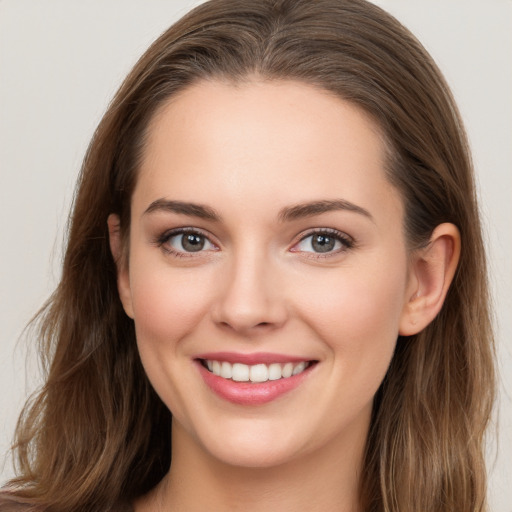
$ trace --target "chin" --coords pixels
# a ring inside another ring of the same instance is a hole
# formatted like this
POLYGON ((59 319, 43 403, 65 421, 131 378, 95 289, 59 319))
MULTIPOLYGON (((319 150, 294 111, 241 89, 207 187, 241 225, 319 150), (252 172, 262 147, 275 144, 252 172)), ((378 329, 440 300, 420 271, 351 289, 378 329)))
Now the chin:
POLYGON ((235 432, 225 433, 221 436, 209 435, 200 440, 204 450, 217 460, 227 465, 246 468, 269 468, 279 466, 297 458, 304 448, 295 434, 292 438, 275 429, 265 428, 242 429, 235 432), (220 438, 223 442, 219 443, 220 438))
POLYGON ((235 446, 231 446, 210 452, 218 461, 230 466, 251 469, 266 469, 283 465, 297 457, 297 452, 293 450, 287 450, 280 446, 264 446, 258 445, 254 446, 249 449, 235 446))

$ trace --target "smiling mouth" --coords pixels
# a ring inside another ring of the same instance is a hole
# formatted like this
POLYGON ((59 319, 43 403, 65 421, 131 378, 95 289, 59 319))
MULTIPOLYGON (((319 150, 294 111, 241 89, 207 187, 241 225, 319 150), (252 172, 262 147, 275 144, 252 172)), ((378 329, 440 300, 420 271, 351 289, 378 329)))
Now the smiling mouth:
POLYGON ((221 361, 206 359, 199 359, 202 366, 215 375, 219 377, 237 382, 263 383, 269 381, 273 381, 285 379, 298 375, 318 361, 308 361, 264 364, 262 363, 253 365, 249 365, 241 363, 230 363, 226 361, 221 361))

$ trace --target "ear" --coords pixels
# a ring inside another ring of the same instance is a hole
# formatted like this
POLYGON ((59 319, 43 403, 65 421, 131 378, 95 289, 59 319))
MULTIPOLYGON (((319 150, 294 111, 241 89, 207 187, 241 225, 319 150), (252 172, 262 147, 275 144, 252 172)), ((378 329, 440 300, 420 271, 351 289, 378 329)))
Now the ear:
POLYGON ((434 319, 441 309, 450 285, 455 274, 460 254, 460 234, 456 226, 450 223, 443 223, 435 228, 427 246, 414 252, 411 258, 410 266, 409 279, 405 304, 400 321, 399 334, 406 336, 416 334, 422 330, 434 319))
POLYGON ((133 319, 134 318, 133 311, 129 276, 128 265, 125 257, 123 254, 123 249, 121 237, 120 222, 119 216, 115 214, 110 214, 107 221, 109 233, 109 237, 110 249, 117 268, 117 282, 118 292, 125 311, 128 316, 133 319))

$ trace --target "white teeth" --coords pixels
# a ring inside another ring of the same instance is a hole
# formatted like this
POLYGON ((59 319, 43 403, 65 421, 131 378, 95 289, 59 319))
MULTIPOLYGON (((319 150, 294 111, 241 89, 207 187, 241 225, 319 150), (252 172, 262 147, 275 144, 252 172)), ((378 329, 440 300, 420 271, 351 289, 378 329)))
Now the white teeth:
POLYGON ((232 366, 231 364, 226 362, 222 362, 220 376, 224 378, 228 379, 232 378, 232 366))
POLYGON ((264 382, 268 380, 269 374, 269 370, 265 364, 258 364, 250 367, 250 382, 264 382))
POLYGON ((249 382, 258 383, 265 382, 269 380, 278 380, 282 378, 288 378, 303 372, 309 366, 308 362, 304 361, 297 363, 288 362, 283 364, 277 363, 273 363, 269 365, 264 364, 248 365, 240 363, 236 363, 232 364, 226 361, 206 360, 206 365, 210 372, 225 379, 231 379, 238 382, 249 382))
POLYGON ((278 363, 274 363, 270 365, 269 364, 268 375, 268 379, 271 380, 277 380, 281 378, 282 378, 282 374, 281 365, 278 363))
POLYGON ((236 363, 232 365, 232 379, 235 381, 243 382, 245 381, 249 381, 250 367, 247 365, 239 363, 236 363))
POLYGON ((283 366, 282 371, 282 376, 283 378, 287 378, 291 376, 293 371, 293 364, 291 363, 287 363, 283 366))
POLYGON ((293 368, 292 375, 296 375, 305 370, 306 364, 305 362, 301 362, 293 368))

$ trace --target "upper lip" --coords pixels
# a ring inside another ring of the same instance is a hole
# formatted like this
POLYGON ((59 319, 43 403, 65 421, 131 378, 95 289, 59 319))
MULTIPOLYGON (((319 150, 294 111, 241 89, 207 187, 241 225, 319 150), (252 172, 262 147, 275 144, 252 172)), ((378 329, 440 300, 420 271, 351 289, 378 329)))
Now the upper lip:
POLYGON ((282 354, 265 352, 246 353, 228 352, 210 352, 197 355, 194 359, 199 359, 215 361, 228 362, 232 364, 239 363, 250 365, 280 363, 289 363, 287 362, 298 363, 304 361, 312 361, 313 359, 305 357, 282 354))

